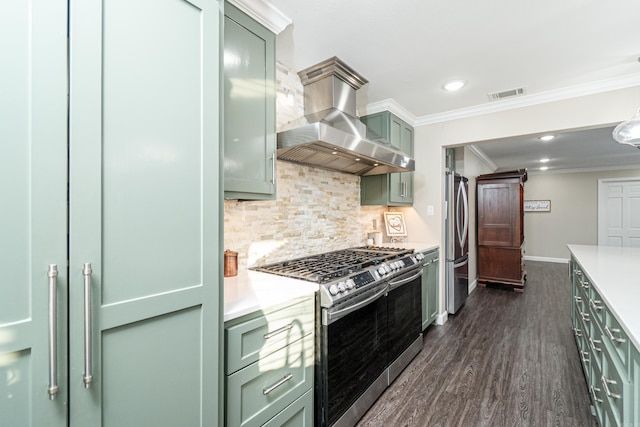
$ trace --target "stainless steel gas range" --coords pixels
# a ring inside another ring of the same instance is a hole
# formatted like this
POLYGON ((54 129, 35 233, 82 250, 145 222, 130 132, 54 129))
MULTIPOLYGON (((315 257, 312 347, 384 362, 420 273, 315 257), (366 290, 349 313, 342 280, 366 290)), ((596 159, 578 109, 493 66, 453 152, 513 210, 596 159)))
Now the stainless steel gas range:
POLYGON ((352 426, 359 420, 385 389, 402 371, 422 348, 421 317, 421 282, 423 255, 412 250, 387 247, 355 247, 253 268, 259 271, 315 282, 320 285, 317 313, 316 378, 316 424, 322 426, 352 426))

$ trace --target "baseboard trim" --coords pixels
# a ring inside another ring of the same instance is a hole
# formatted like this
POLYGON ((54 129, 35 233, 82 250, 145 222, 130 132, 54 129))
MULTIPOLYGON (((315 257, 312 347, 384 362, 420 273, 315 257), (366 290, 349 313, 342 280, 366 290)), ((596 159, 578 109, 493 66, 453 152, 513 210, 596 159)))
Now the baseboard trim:
POLYGON ((436 318, 436 322, 435 320, 436 325, 442 325, 447 322, 448 318, 448 312, 446 311, 442 313, 440 313, 436 318))
POLYGON ((476 279, 469 285, 468 292, 469 296, 477 287, 477 279, 476 279))
POLYGON ((555 263, 562 263, 567 264, 569 261, 569 259, 561 258, 546 257, 534 256, 524 256, 523 258, 526 262, 527 260, 532 261, 548 262, 555 263))

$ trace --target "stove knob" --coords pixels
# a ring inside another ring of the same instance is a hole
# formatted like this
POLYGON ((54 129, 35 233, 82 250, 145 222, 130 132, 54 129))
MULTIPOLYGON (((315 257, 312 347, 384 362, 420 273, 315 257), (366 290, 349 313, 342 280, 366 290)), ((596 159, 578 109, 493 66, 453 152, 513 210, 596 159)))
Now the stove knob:
POLYGON ((339 291, 338 287, 334 284, 332 284, 328 289, 330 294, 334 296, 338 294, 339 292, 339 291))
POLYGON ((394 262, 394 269, 396 270, 400 269, 403 266, 402 262, 398 261, 394 262))
POLYGON ((382 276, 384 276, 387 272, 385 267, 388 267, 384 264, 380 266, 377 271, 382 276))
POLYGON ((391 267, 389 265, 385 265, 384 267, 387 272, 388 273, 392 271, 391 267))
POLYGON ((418 261, 422 261, 424 259, 424 255, 422 253, 418 253, 416 254, 416 258, 418 261))
POLYGON ((345 282, 340 282, 338 285, 338 289, 341 293, 346 291, 346 286, 345 282))
POLYGON ((353 279, 349 279, 346 281, 346 285, 347 289, 351 289, 355 288, 355 281, 354 283, 353 279))

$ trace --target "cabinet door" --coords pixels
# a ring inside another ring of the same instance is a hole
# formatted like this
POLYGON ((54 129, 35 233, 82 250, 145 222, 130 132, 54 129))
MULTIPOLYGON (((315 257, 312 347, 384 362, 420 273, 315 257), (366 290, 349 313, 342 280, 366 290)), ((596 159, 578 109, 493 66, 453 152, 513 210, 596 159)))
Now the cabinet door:
POLYGON ((220 193, 219 100, 220 4, 210 0, 120 0, 100 1, 72 0, 70 34, 70 309, 70 418, 76 426, 215 425, 218 420, 220 325, 220 193), (91 309, 88 323, 85 317, 85 306, 91 309), (86 349, 85 329, 91 339, 86 349), (85 294, 86 284, 92 293, 85 294))
POLYGON ((522 214, 521 187, 518 180, 495 180, 478 183, 477 189, 478 233, 478 245, 520 247, 522 234, 521 225, 522 214))
POLYGON ((225 197, 245 199, 275 199, 275 35, 232 6, 226 3, 225 8, 224 35, 224 154, 225 197))
POLYGON ((0 1, 0 26, 3 36, 0 40, 2 75, 0 83, 0 192, 2 199, 0 234, 0 350, 0 424, 4 426, 66 426, 68 390, 65 382, 67 361, 66 356, 67 291, 66 254, 67 112, 67 1, 34 0, 30 2, 16 1, 0 1), (54 401, 49 399, 49 347, 48 343, 49 307, 48 267, 51 263, 58 266, 56 319, 57 345, 56 359, 58 391, 54 401))
POLYGON ((438 315, 439 295, 438 281, 439 265, 439 258, 436 252, 436 256, 429 266, 427 273, 428 309, 428 320, 429 324, 433 323, 436 319, 438 315))

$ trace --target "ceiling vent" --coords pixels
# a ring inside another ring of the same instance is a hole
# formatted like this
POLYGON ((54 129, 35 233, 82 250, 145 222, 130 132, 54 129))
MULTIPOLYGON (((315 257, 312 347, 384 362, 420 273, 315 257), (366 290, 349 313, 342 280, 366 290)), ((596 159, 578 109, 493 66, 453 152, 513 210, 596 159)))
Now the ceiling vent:
POLYGON ((495 101, 517 96, 520 96, 526 94, 526 87, 521 87, 519 88, 511 89, 498 92, 494 92, 487 95, 490 100, 495 101))

